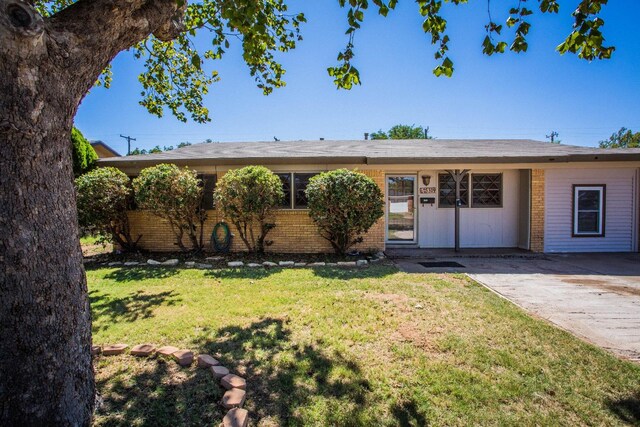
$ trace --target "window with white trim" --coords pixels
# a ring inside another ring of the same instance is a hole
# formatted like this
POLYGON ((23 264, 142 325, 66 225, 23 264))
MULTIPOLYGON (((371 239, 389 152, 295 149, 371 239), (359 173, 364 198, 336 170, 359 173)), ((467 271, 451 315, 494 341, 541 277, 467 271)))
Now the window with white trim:
POLYGON ((605 185, 574 185, 573 190, 573 236, 600 237, 604 236, 605 190, 605 185))

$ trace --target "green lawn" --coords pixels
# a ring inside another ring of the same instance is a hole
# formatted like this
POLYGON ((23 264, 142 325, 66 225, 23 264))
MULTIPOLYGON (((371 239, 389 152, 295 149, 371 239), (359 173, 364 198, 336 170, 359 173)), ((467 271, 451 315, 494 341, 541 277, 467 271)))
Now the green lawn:
MULTIPOLYGON (((330 268, 289 270, 190 270, 147 268, 120 269, 106 268, 87 271, 93 316, 94 343, 142 343, 169 344, 215 355, 234 371, 246 376, 248 383, 247 407, 255 426, 288 425, 611 425, 640 423, 640 366, 620 360, 527 314, 462 276, 401 273, 389 266, 373 266, 367 269, 351 271, 330 268)), ((96 368, 98 388, 103 403, 97 412, 96 425, 217 425, 224 413, 217 404, 223 392, 205 369, 179 368, 172 362, 117 356, 98 358, 96 368)))

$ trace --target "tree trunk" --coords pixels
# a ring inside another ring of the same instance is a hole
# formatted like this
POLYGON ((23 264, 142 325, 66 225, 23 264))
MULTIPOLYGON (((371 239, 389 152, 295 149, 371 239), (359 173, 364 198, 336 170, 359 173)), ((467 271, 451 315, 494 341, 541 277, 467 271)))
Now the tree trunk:
POLYGON ((58 95, 54 101, 45 87, 57 84, 54 79, 41 74, 38 86, 30 88, 7 71, 8 63, 0 64, 0 115, 5 121, 0 131, 0 266, 2 281, 0 288, 0 425, 90 425, 94 396, 94 382, 90 356, 91 336, 90 313, 78 231, 69 138, 75 109, 73 100, 65 99, 62 88, 52 88, 58 95))
POLYGON ((91 325, 86 283, 79 240, 71 157, 70 134, 77 107, 100 73, 116 54, 157 30, 162 37, 175 36, 176 25, 172 21, 177 9, 176 0, 80 0, 45 21, 29 3, 18 0, 0 0, 0 426, 81 426, 90 425, 95 396, 91 354, 91 325))

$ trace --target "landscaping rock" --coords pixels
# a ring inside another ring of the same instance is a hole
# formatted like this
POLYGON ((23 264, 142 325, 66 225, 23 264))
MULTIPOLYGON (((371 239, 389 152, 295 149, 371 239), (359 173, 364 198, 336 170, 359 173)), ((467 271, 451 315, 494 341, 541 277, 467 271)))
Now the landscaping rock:
POLYGON ((383 259, 386 257, 384 253, 385 252, 380 251, 375 254, 376 258, 383 259))
POLYGON ((139 264, 139 262, 135 261, 129 261, 124 263, 124 266, 135 266, 139 264))
POLYGON ((188 366, 192 364, 194 358, 194 354, 192 351, 188 350, 179 350, 173 353, 172 352, 172 356, 177 362, 180 366, 188 366))
POLYGON ((274 262, 268 261, 266 261, 262 263, 263 266, 268 267, 276 267, 279 265, 274 262))
POLYGON ((293 267, 295 264, 295 262, 291 261, 281 261, 277 264, 281 267, 293 267))
POLYGON ((222 398, 222 406, 226 409, 236 408, 242 406, 246 398, 246 394, 245 390, 235 388, 229 390, 225 392, 222 398))
POLYGON ((367 266, 368 265, 368 261, 366 260, 357 260, 356 262, 356 266, 361 267, 367 266))
POLYGON ((294 267, 304 267, 308 264, 304 262, 299 262, 294 264, 294 267))
POLYGON ((211 367, 212 366, 218 365, 221 363, 220 362, 211 356, 207 354, 200 354, 197 358, 197 366, 203 368, 211 367))
POLYGON ((225 367, 221 365, 214 365, 216 366, 211 366, 211 371, 213 375, 216 379, 220 379, 224 377, 229 374, 229 370, 225 367))
POLYGON ((166 266, 176 266, 179 264, 179 260, 177 259, 170 259, 161 263, 161 265, 166 266))
POLYGON ((147 262, 147 264, 152 265, 161 265, 162 263, 158 261, 152 259, 148 259, 147 262))
POLYGON ((244 262, 240 261, 232 261, 227 263, 228 267, 240 267, 244 266, 244 262))
POLYGON ((151 344, 141 344, 135 346, 131 349, 130 353, 135 356, 146 357, 151 355, 155 350, 155 346, 151 344))
POLYGON ((242 389, 246 389, 246 380, 239 376, 233 374, 229 374, 221 378, 221 385, 228 390, 234 388, 242 389))
POLYGON ((262 264, 254 263, 250 263, 246 265, 251 268, 255 268, 262 267, 262 264))
POLYGON ((116 344, 112 345, 109 345, 104 347, 102 351, 103 355, 107 356, 114 355, 118 355, 123 353, 124 351, 128 346, 127 344, 116 344))
POLYGON ((374 258, 369 261, 371 263, 377 263, 381 261, 383 259, 379 258, 374 258))
POLYGON ((206 257, 205 260, 208 261, 212 262, 216 262, 220 261, 224 259, 224 257, 220 256, 215 256, 211 257, 206 257))
POLYGON ((354 267, 356 266, 356 262, 354 261, 344 261, 340 262, 337 262, 337 265, 341 267, 354 267))
POLYGON ((314 262, 307 265, 310 267, 319 267, 324 266, 327 264, 324 262, 314 262))
POLYGON ((189 267, 193 267, 197 264, 193 261, 187 261, 183 264, 185 264, 185 266, 189 267))
POLYGON ((122 262, 118 261, 114 262, 110 262, 109 261, 108 266, 117 266, 122 265, 122 262))
POLYGON ((240 408, 231 408, 228 412, 223 419, 223 427, 247 427, 249 419, 247 410, 240 408))
POLYGON ((213 265, 211 264, 201 263, 197 263, 196 266, 197 268, 202 269, 209 269, 213 268, 213 265))
POLYGON ((101 347, 96 345, 92 345, 91 348, 91 355, 94 356, 99 354, 102 352, 102 348, 101 347))
POLYGON ((179 349, 179 348, 172 346, 163 346, 157 350, 157 353, 163 356, 170 356, 174 353, 180 350, 179 349))

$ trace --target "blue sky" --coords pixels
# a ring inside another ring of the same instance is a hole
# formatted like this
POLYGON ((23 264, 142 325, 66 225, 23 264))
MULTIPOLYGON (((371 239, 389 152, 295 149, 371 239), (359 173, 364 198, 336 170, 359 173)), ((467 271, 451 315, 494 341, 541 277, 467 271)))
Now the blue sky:
MULTIPOLYGON (((133 59, 131 52, 123 52, 114 61, 114 82, 111 89, 95 88, 82 102, 75 123, 89 139, 101 139, 123 154, 127 143, 118 136, 125 133, 138 139, 133 145, 143 148, 176 144, 183 141, 199 142, 208 138, 221 142, 271 140, 275 136, 282 140, 315 139, 362 139, 363 133, 387 128, 398 123, 429 126, 431 135, 441 138, 529 138, 543 140, 552 129, 558 132, 563 143, 593 146, 622 126, 640 131, 640 40, 634 18, 640 14, 640 2, 633 0, 611 1, 602 14, 606 22, 604 32, 607 42, 617 47, 612 60, 588 63, 570 55, 560 56, 554 49, 570 31, 572 20, 570 14, 578 0, 562 0, 559 16, 534 14, 527 53, 488 57, 482 55, 481 47, 486 19, 486 0, 477 0, 461 6, 445 5, 445 16, 449 19, 450 53, 456 69, 452 78, 437 78, 432 74, 434 50, 421 29, 421 19, 414 2, 405 0, 385 19, 370 11, 362 29, 356 36, 356 64, 364 84, 349 91, 337 91, 326 71, 345 44, 346 10, 339 9, 337 0, 314 1, 292 0, 289 10, 305 12, 309 21, 303 28, 304 39, 297 49, 279 57, 286 68, 287 86, 266 97, 257 89, 242 60, 238 45, 214 65, 223 80, 213 85, 205 101, 211 112, 212 123, 179 122, 168 113, 160 119, 147 113, 138 103, 140 88, 136 78, 142 64, 133 59)), ((494 20, 504 21, 513 2, 498 0, 491 3, 494 20)))

